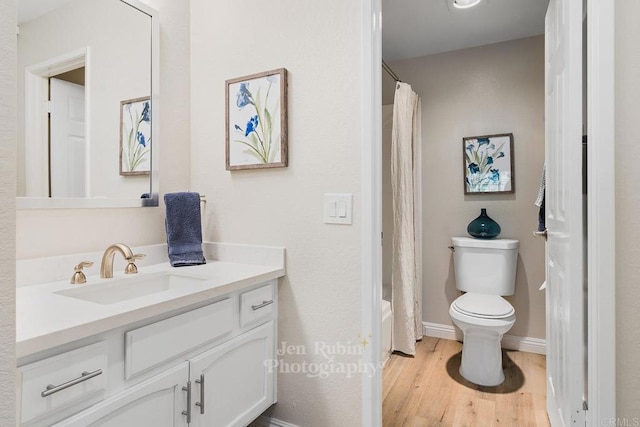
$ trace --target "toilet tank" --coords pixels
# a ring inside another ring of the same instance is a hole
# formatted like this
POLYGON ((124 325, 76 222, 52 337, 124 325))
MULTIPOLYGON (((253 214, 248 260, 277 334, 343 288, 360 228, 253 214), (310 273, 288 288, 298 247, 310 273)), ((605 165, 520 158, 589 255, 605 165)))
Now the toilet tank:
POLYGON ((497 295, 512 295, 515 291, 517 256, 519 244, 518 240, 506 239, 495 239, 487 240, 464 237, 452 237, 456 286, 460 291, 497 295))

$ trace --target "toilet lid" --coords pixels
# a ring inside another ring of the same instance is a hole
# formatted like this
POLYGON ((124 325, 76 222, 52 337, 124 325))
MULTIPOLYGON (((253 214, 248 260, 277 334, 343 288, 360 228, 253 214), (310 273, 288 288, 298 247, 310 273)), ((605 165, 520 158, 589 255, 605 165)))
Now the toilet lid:
POLYGON ((485 318, 503 318, 513 315, 515 311, 511 304, 500 296, 474 293, 466 293, 455 300, 453 304, 456 309, 461 312, 468 315, 485 318))

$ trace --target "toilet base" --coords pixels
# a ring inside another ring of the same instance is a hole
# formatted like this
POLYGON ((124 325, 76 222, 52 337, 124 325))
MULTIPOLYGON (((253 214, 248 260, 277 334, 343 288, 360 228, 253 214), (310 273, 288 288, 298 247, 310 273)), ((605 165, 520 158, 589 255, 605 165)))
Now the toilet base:
POLYGON ((486 334, 476 330, 471 333, 464 333, 461 365, 459 371, 464 378, 473 383, 483 386, 496 386, 504 382, 505 378, 502 366, 502 360, 501 343, 502 335, 492 334, 486 334))

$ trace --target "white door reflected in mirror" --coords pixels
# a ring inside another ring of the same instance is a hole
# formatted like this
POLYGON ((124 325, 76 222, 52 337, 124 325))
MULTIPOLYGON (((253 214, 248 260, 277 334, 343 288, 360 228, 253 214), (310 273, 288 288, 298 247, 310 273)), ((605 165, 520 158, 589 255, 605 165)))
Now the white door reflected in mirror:
POLYGON ((70 198, 85 197, 85 173, 86 169, 85 160, 86 151, 85 142, 85 119, 84 115, 85 103, 85 91, 84 86, 55 78, 50 78, 50 150, 51 156, 50 173, 51 197, 61 197, 70 198))

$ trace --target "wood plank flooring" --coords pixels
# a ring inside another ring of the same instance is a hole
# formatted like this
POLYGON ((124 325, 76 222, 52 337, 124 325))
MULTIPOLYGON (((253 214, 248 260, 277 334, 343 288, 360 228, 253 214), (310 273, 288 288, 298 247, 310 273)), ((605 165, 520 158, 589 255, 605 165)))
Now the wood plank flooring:
POLYGON ((462 378, 458 371, 461 360, 462 343, 455 341, 426 337, 417 345, 415 358, 393 353, 383 372, 383 427, 462 426, 501 426, 532 427, 549 426, 545 402, 546 388, 545 355, 507 350, 503 350, 503 366, 505 370, 505 383, 495 387, 484 387, 473 384, 462 378))

